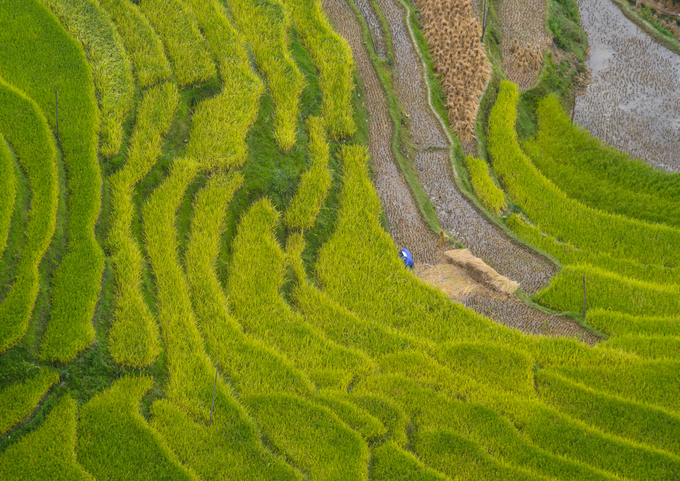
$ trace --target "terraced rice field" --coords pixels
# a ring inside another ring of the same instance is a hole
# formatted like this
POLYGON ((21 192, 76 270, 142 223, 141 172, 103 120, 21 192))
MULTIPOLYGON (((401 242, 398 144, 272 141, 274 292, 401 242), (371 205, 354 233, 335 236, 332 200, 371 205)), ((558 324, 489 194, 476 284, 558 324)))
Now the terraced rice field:
POLYGON ((515 130, 519 88, 503 81, 488 116, 488 158, 462 160, 462 151, 445 111, 446 96, 433 73, 411 4, 396 0, 357 2, 338 0, 140 0, 0 0, 0 6, 0 202, 0 480, 266 480, 279 481, 498 480, 667 480, 680 478, 679 333, 680 259, 675 248, 680 237, 672 205, 678 179, 612 153, 569 122, 556 97, 536 99, 536 137, 520 144, 515 130), (448 295, 425 283, 404 266, 397 247, 409 247, 421 269, 440 268, 453 239, 521 286, 518 295, 500 294, 462 268, 455 272, 475 288, 448 295), (612 205, 605 193, 611 190, 661 206, 651 213, 632 202, 612 205), (600 183, 587 196, 578 185, 577 168, 600 183), (588 284, 587 314, 581 319, 581 279, 588 284), (479 202, 461 181, 466 165, 479 202), (617 168, 601 173, 601 157, 617 168), (559 264, 518 239, 534 244, 559 264))
POLYGON ((610 0, 579 1, 579 8, 582 24, 589 38, 590 54, 586 63, 590 71, 590 82, 585 92, 577 98, 573 120, 587 129, 600 139, 635 158, 640 158, 657 168, 672 172, 680 171, 680 82, 680 56, 652 40, 647 34, 625 17, 618 7, 610 0))

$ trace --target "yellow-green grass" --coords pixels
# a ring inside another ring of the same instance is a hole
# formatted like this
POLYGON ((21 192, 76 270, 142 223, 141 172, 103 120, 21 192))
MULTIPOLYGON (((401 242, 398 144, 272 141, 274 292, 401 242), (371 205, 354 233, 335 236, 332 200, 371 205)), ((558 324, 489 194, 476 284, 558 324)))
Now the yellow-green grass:
POLYGON ((75 447, 76 441, 76 423, 77 407, 75 401, 68 395, 62 398, 53 408, 41 426, 36 430, 25 435, 16 442, 8 447, 0 457, 0 479, 18 481, 43 481, 47 480, 62 481, 94 481, 94 477, 87 472, 81 465, 77 463, 75 447))
POLYGON ((410 443, 406 433, 410 423, 408 416, 403 411, 394 401, 387 397, 373 394, 364 394, 350 393, 347 399, 355 404, 379 420, 386 427, 387 431, 386 440, 394 444, 400 448, 404 448, 410 443))
POLYGON ((504 192, 497 186, 490 175, 487 163, 469 155, 465 157, 465 164, 469 173, 473 189, 483 206, 498 217, 507 207, 507 205, 504 192))
POLYGON ((115 282, 115 293, 113 318, 109 334, 109 350, 115 362, 123 366, 140 368, 151 365, 160 352, 158 327, 144 300, 142 292, 142 281, 143 259, 142 254, 132 234, 132 225, 135 214, 133 200, 135 185, 145 177, 160 157, 163 137, 167 133, 178 106, 179 96, 176 86, 170 82, 147 90, 136 115, 137 120, 129 146, 126 164, 109 178, 112 211, 111 216, 112 221, 107 240, 115 282))
POLYGON ((350 137, 357 131, 353 116, 352 104, 354 65, 351 49, 345 40, 334 31, 324 14, 321 1, 317 0, 283 0, 285 5, 299 33, 303 43, 319 72, 319 81, 323 97, 321 110, 324 124, 332 140, 339 140, 350 137))
POLYGON ((380 420, 375 417, 349 400, 349 396, 346 392, 324 391, 314 397, 313 401, 317 404, 325 406, 332 410, 334 414, 350 428, 360 434, 363 439, 369 444, 381 441, 387 433, 387 429, 380 420))
POLYGON ((429 467, 410 452, 403 449, 393 442, 389 441, 379 446, 371 449, 372 459, 371 479, 375 481, 449 481, 452 479, 429 467))
POLYGON ((60 144, 63 155, 68 184, 67 203, 67 253, 53 276, 51 295, 51 315, 41 347, 41 358, 48 361, 67 362, 92 343, 95 334, 92 319, 99 295, 104 262, 104 256, 95 238, 94 228, 100 212, 101 177, 97 154, 99 119, 92 78, 82 49, 75 39, 70 37, 51 12, 34 0, 30 0, 11 6, 5 3, 0 6, 0 22, 5 25, 0 34, 3 47, 0 51, 0 76, 21 89, 38 104, 52 126, 56 128, 55 107, 55 87, 59 93, 60 144))
POLYGON ((209 427, 204 423, 195 422, 185 412, 165 399, 152 404, 152 426, 160 432, 184 464, 206 481, 231 481, 236 479, 247 481, 273 480, 280 481, 303 481, 303 476, 295 469, 286 464, 281 457, 268 451, 263 451, 261 446, 253 450, 254 442, 251 437, 244 437, 238 426, 233 426, 226 423, 214 423, 209 427))
POLYGON ((610 309, 616 311, 636 315, 646 315, 667 316, 680 313, 680 285, 663 285, 634 280, 587 265, 577 265, 567 266, 556 276, 552 280, 549 286, 539 292, 536 297, 540 303, 562 311, 570 311, 579 312, 583 306, 583 278, 586 277, 586 305, 590 308, 610 309))
POLYGON ((312 228, 323 206, 332 182, 332 175, 328 165, 330 153, 330 148, 325 138, 325 133, 322 119, 318 117, 310 117, 307 122, 309 138, 309 150, 310 164, 309 168, 302 176, 298 185, 297 190, 285 213, 284 219, 286 226, 290 229, 298 229, 302 231, 306 231, 312 228))
POLYGON ((231 0, 229 4, 236 26, 251 48, 258 68, 264 76, 275 106, 274 137, 280 150, 286 153, 292 149, 297 139, 297 125, 300 112, 300 97, 305 86, 304 78, 292 57, 289 48, 289 38, 290 16, 279 0, 262 0, 255 2, 248 0, 231 0))
POLYGON ((604 345, 609 348, 621 350, 641 357, 646 359, 657 360, 680 360, 680 336, 651 336, 629 335, 611 337, 604 345))
POLYGON ((515 126, 517 115, 518 87, 506 81, 501 84, 499 95, 489 117, 489 151, 495 172, 509 197, 525 211, 530 219, 539 225, 542 230, 561 240, 569 242, 576 246, 610 254, 615 257, 625 257, 644 264, 660 264, 672 267, 680 266, 680 252, 677 248, 680 243, 680 230, 661 225, 647 223, 604 212, 588 207, 569 197, 539 172, 519 146, 515 126))
POLYGON ((55 230, 58 199, 58 182, 56 148, 46 120, 35 103, 16 89, 0 81, 0 132, 13 147, 19 163, 26 175, 31 188, 31 202, 28 221, 22 243, 22 254, 16 270, 16 276, 11 287, 0 305, 0 354, 20 341, 26 333, 39 289, 39 274, 38 267, 49 245, 55 230))
POLYGON ((177 159, 174 163, 168 177, 152 194, 143 209, 143 222, 148 255, 155 275, 158 304, 158 318, 167 358, 168 380, 165 387, 166 399, 153 404, 154 422, 153 427, 160 432, 173 451, 177 453, 181 460, 201 478, 206 478, 208 473, 213 473, 217 479, 295 479, 293 470, 263 447, 255 425, 244 410, 236 401, 228 386, 218 377, 212 432, 206 426, 209 422, 216 375, 212 360, 206 354, 201 336, 197 328, 187 283, 177 255, 178 243, 175 227, 175 217, 187 188, 199 173, 200 165, 190 159, 177 159))
POLYGON ((163 44, 151 25, 141 12, 136 4, 127 0, 98 0, 114 21, 116 28, 132 61, 138 85, 142 88, 146 88, 168 79, 172 72, 164 50, 163 44))
POLYGON ((272 444, 289 458, 311 479, 322 481, 340 480, 347 481, 368 480, 369 449, 358 434, 345 425, 338 417, 329 410, 314 404, 302 398, 283 394, 269 395, 249 396, 244 400, 272 444))
POLYGON ((39 373, 23 381, 12 384, 0 391, 0 435, 14 427, 33 412, 42 398, 43 398, 52 385, 59 381, 59 373, 48 369, 41 369, 39 373))
POLYGON ((602 430, 676 455, 680 454, 680 416, 660 408, 615 397, 589 388, 582 384, 571 381, 548 370, 539 370, 535 375, 536 389, 540 398, 561 412, 602 430))
POLYGON ((123 124, 132 106, 134 94, 134 85, 131 62, 111 18, 100 6, 97 0, 40 0, 51 9, 70 34, 82 44, 90 65, 99 103, 101 120, 100 129, 100 153, 106 158, 111 158, 119 152, 123 136, 123 124))
POLYGON ((261 339, 286 356, 300 369, 304 371, 317 383, 328 384, 340 389, 346 388, 354 376, 370 371, 373 365, 370 359, 360 352, 340 346, 329 340, 300 315, 292 310, 279 293, 285 281, 285 254, 274 236, 274 229, 279 221, 279 214, 266 198, 255 203, 242 218, 233 245, 232 263, 229 274, 228 287, 230 310, 242 325, 246 333, 261 339), (315 377, 318 372, 321 376, 315 377))
POLYGON ((17 193, 17 180, 14 168, 13 158, 8 145, 0 132, 0 260, 2 257, 6 246, 17 193))
POLYGON ((187 154, 211 168, 230 168, 241 167, 247 158, 246 137, 250 128, 257 118, 260 98, 264 89, 262 82, 253 71, 243 40, 231 23, 223 5, 217 0, 186 0, 194 12, 197 22, 206 38, 208 46, 216 60, 223 86, 222 91, 217 95, 200 103, 192 117, 192 127, 187 154))
POLYGON ((608 254, 579 248, 567 242, 560 242, 552 236, 544 233, 537 227, 530 224, 518 214, 512 214, 506 220, 506 225, 520 238, 554 257, 565 265, 574 264, 587 264, 634 279, 661 284, 680 284, 680 268, 670 268, 652 264, 643 264, 624 258, 615 258, 608 254))
POLYGON ((291 362, 261 342, 246 335, 239 324, 228 314, 228 301, 216 274, 216 263, 219 252, 227 205, 244 180, 240 174, 214 175, 196 196, 189 238, 185 255, 186 275, 198 326, 209 354, 215 360, 220 362, 220 370, 228 376, 239 394, 274 393, 282 392, 310 396, 314 389, 309 379, 293 366, 291 362))
POLYGON ((634 316, 629 314, 611 311, 603 309, 593 309, 587 312, 586 321, 589 325, 606 334, 612 336, 628 335, 661 336, 667 335, 672 336, 680 336, 680 314, 669 317, 639 316, 634 316))
POLYGON ((680 173, 667 174, 648 165, 641 160, 630 160, 628 155, 605 145, 586 130, 572 123, 556 97, 550 96, 540 102, 536 110, 538 129, 536 138, 521 146, 540 171, 568 196, 596 209, 646 221, 680 227, 680 173))
POLYGON ((553 369, 561 375, 596 390, 633 401, 655 405, 680 415, 680 404, 678 400, 677 393, 680 388, 680 361, 654 361, 641 363, 632 366, 618 367, 558 367, 553 369))
POLYGON ((125 376, 115 381, 113 385, 87 402, 81 409, 79 415, 77 447, 78 461, 99 480, 131 480, 146 479, 199 480, 196 476, 183 466, 158 433, 151 428, 139 411, 139 407, 144 394, 152 388, 153 380, 148 377, 125 376))
POLYGON ((142 0, 139 4, 141 10, 152 25, 162 40, 173 67, 173 71, 178 84, 182 86, 204 83, 214 78, 217 72, 215 65, 204 38, 189 7, 179 0, 142 0))

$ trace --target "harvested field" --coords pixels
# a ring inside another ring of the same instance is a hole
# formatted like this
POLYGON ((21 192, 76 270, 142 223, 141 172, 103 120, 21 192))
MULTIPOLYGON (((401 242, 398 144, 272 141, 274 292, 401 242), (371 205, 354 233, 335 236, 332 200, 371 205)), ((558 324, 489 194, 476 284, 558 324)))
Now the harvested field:
POLYGON ((387 59, 387 42, 383 30, 382 25, 375 12, 369 0, 355 0, 356 5, 367 24, 369 29, 376 54, 383 59, 387 59))
POLYGON ((352 50, 357 70, 366 88, 366 105, 370 118, 369 128, 370 146, 374 176, 373 181, 387 218, 390 234, 398 246, 409 248, 416 262, 434 264, 438 263, 441 258, 441 250, 438 246, 438 238, 424 222, 407 184, 398 169, 391 148, 393 133, 393 125, 388 113, 386 97, 363 42, 360 24, 347 4, 344 0, 325 0, 323 4, 325 12, 337 32, 347 40, 352 50))
POLYGON ((506 237, 502 231, 479 212, 463 195, 452 182, 448 153, 444 151, 418 152, 415 158, 415 162, 419 178, 437 211, 437 215, 442 228, 452 235, 475 255, 483 260, 501 274, 520 283, 522 291, 529 295, 533 294, 549 282, 551 277, 556 273, 556 268, 550 261, 520 246, 506 237))
POLYGON ((574 116, 574 121, 589 130, 594 136, 634 157, 639 157, 655 167, 670 171, 680 171, 680 64, 680 57, 654 41, 638 27, 624 16, 620 9, 609 0, 578 0, 582 25, 589 37, 590 53, 586 63, 591 72, 591 82, 583 94, 577 98, 574 116))
MULTIPOLYGON (((418 7, 422 10, 422 21, 436 71, 441 76, 442 86, 447 97, 446 105, 449 115, 450 124, 464 142, 474 138, 474 127, 480 100, 490 75, 490 69, 480 39, 482 32, 480 23, 475 16, 470 0, 417 0, 418 7)), ((386 9, 392 0, 384 0, 379 3, 391 25, 393 38, 400 33, 395 30, 396 24, 389 18, 395 14, 386 9)), ((397 60, 402 56, 397 46, 397 41, 393 39, 397 60)))
POLYGON ((496 11, 501 24, 502 32, 502 41, 500 45, 501 55, 503 62, 503 69, 508 79, 519 85, 522 90, 529 88, 535 83, 542 66, 543 54, 550 46, 551 40, 545 29, 546 15, 546 0, 503 0, 496 5, 496 11))
POLYGON ((573 337, 589 345, 594 345, 599 341, 599 337, 584 328, 575 321, 565 317, 552 314, 535 308, 523 302, 517 298, 504 298, 497 296, 489 296, 482 293, 474 293, 463 301, 464 305, 487 317, 499 323, 526 333, 556 337, 573 337))

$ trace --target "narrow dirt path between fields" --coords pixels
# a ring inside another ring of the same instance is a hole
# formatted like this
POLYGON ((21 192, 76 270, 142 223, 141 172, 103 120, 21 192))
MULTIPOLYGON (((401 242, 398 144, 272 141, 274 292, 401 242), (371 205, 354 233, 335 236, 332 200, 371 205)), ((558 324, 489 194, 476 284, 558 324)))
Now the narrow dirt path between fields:
MULTIPOLYGON (((502 275, 520 283, 524 293, 533 294, 549 283, 557 268, 548 260, 514 242, 475 208, 458 189, 454 182, 449 157, 451 142, 431 107, 428 86, 425 80, 423 65, 407 20, 407 9, 397 0, 377 0, 377 4, 389 25, 395 57, 393 68, 394 88, 401 105, 410 120, 410 135, 418 149, 414 161, 418 178, 436 209, 441 227, 454 236, 473 253, 495 269, 502 275)), ((462 271, 456 271, 450 265, 430 262, 431 267, 421 266, 415 271, 423 274, 423 279, 444 290, 452 299, 478 307, 480 311, 498 322, 530 333, 563 336, 575 336, 585 339, 592 335, 575 322, 532 308, 515 297, 494 296, 474 281, 467 279, 462 271)), ((366 86, 369 98, 380 98, 384 107, 384 94, 372 66, 362 41, 347 38, 353 49, 359 72, 366 86)), ((386 142, 390 134, 382 130, 387 139, 376 138, 371 131, 371 150, 375 143, 386 142)), ((344 5, 344 0, 327 0, 325 6, 344 5)), ((329 16, 339 30, 336 16, 329 12, 329 16)), ((391 206, 383 204, 389 219, 391 206)), ((371 124, 376 122, 369 104, 369 111, 372 115, 371 124)), ((353 30, 359 33, 358 24, 353 30)), ((350 23, 350 19, 344 19, 344 23, 350 23)))
POLYGON ((347 40, 352 50, 356 67, 366 90, 366 106, 369 113, 369 129, 370 143, 369 148, 372 159, 374 177, 373 181, 386 215, 390 234, 398 246, 409 248, 416 262, 434 264, 441 262, 443 250, 438 246, 438 238, 425 223, 409 188, 397 167, 391 146, 394 130, 388 111, 387 100, 364 43, 360 24, 345 0, 323 0, 323 6, 326 14, 337 32, 347 40))
POLYGON ((387 58, 387 42, 383 30, 382 25, 373 8, 369 0, 356 0, 355 2, 357 7, 360 11, 368 26, 372 39, 374 48, 376 53, 380 58, 385 59, 387 58))

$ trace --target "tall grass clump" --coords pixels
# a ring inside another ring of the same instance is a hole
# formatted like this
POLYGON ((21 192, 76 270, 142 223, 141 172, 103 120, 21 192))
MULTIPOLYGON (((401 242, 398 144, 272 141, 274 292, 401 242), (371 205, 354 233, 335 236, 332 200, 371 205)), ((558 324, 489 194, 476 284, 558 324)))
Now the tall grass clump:
POLYGON ((207 40, 207 44, 216 60, 222 83, 222 91, 215 97, 201 101, 192 117, 192 127, 187 153, 211 168, 223 169, 241 167, 247 158, 246 137, 250 128, 257 118, 260 98, 264 89, 262 82, 252 69, 250 60, 241 36, 232 25, 223 5, 217 0, 188 0, 198 23, 207 40))
POLYGON ((0 260, 2 258, 7 242, 12 216, 14 211, 17 189, 17 178, 14 169, 13 157, 5 140, 0 132, 0 260))
POLYGON ((498 216, 507 208, 504 192, 496 185, 490 175, 487 163, 469 155, 465 157, 465 164, 470 175, 472 186, 482 205, 495 215, 498 216))
POLYGON ((170 175, 152 194, 143 209, 143 222, 148 254, 156 279, 158 306, 158 318, 167 356, 168 376, 166 387, 166 399, 156 402, 152 407, 154 426, 187 466, 204 479, 209 473, 211 479, 296 479, 293 470, 263 447, 255 425, 235 399, 231 391, 220 378, 217 387, 212 429, 206 428, 210 416, 215 378, 215 367, 205 351, 203 341, 197 328, 187 283, 177 256, 178 242, 175 227, 175 217, 185 192, 200 171, 200 165, 189 159, 179 159, 174 162, 170 175))
POLYGON ((87 472, 77 461, 75 448, 76 440, 77 407, 76 403, 70 396, 66 395, 55 405, 41 426, 36 430, 23 436, 15 443, 8 447, 0 457, 0 479, 23 481, 43 481, 48 479, 58 481, 95 481, 94 477, 87 472))
POLYGON ((594 390, 576 382, 571 381, 547 370, 540 370, 535 374, 536 387, 539 397, 565 414, 605 431, 676 455, 680 455, 680 416, 660 408, 619 398, 594 390))
POLYGON ((319 0, 309 0, 297 1, 285 0, 284 3, 291 16, 303 43, 319 72, 320 87, 322 92, 322 113, 325 126, 332 140, 339 140, 350 137, 357 131, 353 116, 352 104, 354 66, 353 57, 348 43, 334 31, 323 11, 322 5, 319 0))
POLYGON ((47 9, 33 0, 29 0, 16 5, 0 5, 0 20, 6 27, 0 33, 3 48, 0 52, 0 74, 7 81, 21 89, 39 105, 51 126, 56 127, 55 108, 55 87, 59 93, 60 142, 67 176, 67 252, 54 275, 51 294, 51 312, 40 355, 44 361, 68 362, 93 342, 95 333, 91 322, 99 295, 104 263, 104 257, 95 237, 94 228, 100 212, 102 179, 97 154, 99 119, 93 83, 86 59, 80 44, 70 36, 47 9))
POLYGON ((82 44, 90 65, 99 102, 101 118, 100 133, 100 152, 106 158, 110 158, 117 154, 121 146, 123 134, 123 124, 132 106, 134 93, 134 83, 131 63, 120 37, 110 17, 100 6, 97 0, 41 0, 53 11, 70 34, 82 44))
POLYGON ((580 249, 569 243, 559 241, 554 237, 544 233, 538 228, 530 224, 518 214, 512 214, 505 220, 506 224, 518 237, 554 257, 565 265, 587 264, 637 280, 661 284, 680 284, 680 268, 668 268, 658 265, 642 264, 629 259, 613 257, 606 253, 596 252, 586 249, 580 249))
POLYGON ((208 81, 216 76, 216 68, 204 38, 189 7, 183 2, 179 0, 142 0, 139 4, 141 10, 162 39, 173 66, 173 71, 179 85, 184 86, 203 83, 208 81))
POLYGON ((151 428, 139 411, 143 395, 153 387, 152 378, 126 376, 115 381, 113 385, 87 402, 81 409, 79 415, 77 449, 79 462, 98 479, 117 480, 152 479, 190 480, 197 481, 197 477, 183 466, 158 433, 151 428))
POLYGON ((98 0, 114 21, 116 28, 132 61, 138 85, 142 88, 146 88, 168 79, 172 72, 167 58, 165 54, 162 42, 148 21, 140 11, 136 4, 127 0, 98 0))
POLYGON ((204 188, 196 195, 190 233, 185 255, 186 275, 198 326, 209 354, 216 360, 241 394, 271 393, 287 393, 310 396, 314 389, 308 378, 287 359, 261 342, 246 335, 237 321, 229 315, 227 298, 217 276, 216 263, 220 250, 221 236, 225 227, 226 208, 234 194, 243 182, 243 177, 239 173, 213 176, 204 188))
POLYGON ((601 308, 636 315, 646 315, 667 316, 677 314, 680 310, 680 285, 662 285, 633 280, 619 275, 586 265, 566 266, 557 276, 553 278, 550 285, 537 294, 539 302, 558 310, 579 312, 583 305, 583 278, 586 277, 587 304, 588 308, 601 308))
POLYGON ((322 333, 312 326, 299 314, 292 310, 279 293, 285 282, 285 255, 273 234, 274 229, 279 221, 279 215, 269 200, 264 199, 254 204, 242 218, 233 245, 233 253, 228 282, 230 310, 248 334, 261 339, 286 356, 300 369, 304 371, 318 384, 328 383, 337 388, 346 388, 353 377, 370 370, 373 364, 363 353, 340 346, 329 340, 322 333))
POLYGON ((157 325, 144 300, 142 292, 142 280, 143 260, 142 253, 132 234, 132 222, 135 214, 133 200, 135 185, 145 177, 160 157, 163 137, 169 130, 179 102, 179 96, 176 86, 171 83, 165 83, 146 91, 137 113, 137 120, 129 147, 126 165, 109 178, 112 212, 112 222, 107 240, 115 282, 115 293, 113 319, 109 334, 109 350, 115 362, 128 367, 145 367, 152 364, 161 350, 157 325))
POLYGON ((305 86, 304 78, 290 54, 288 31, 290 27, 290 17, 283 5, 277 0, 262 0, 255 2, 248 0, 230 0, 229 4, 237 27, 251 48, 258 68, 264 75, 275 106, 274 137, 280 150, 284 152, 290 151, 296 143, 297 137, 296 128, 300 111, 300 98, 305 86))
POLYGON ((538 122, 538 132, 536 137, 522 146, 541 172, 568 196, 596 209, 654 223, 666 224, 673 227, 680 227, 680 174, 663 172, 653 168, 641 160, 631 160, 628 155, 604 144, 585 129, 573 124, 556 97, 550 96, 540 101, 536 111, 538 122))
POLYGON ((587 312, 586 321, 588 324, 610 336, 632 335, 655 336, 680 336, 680 313, 669 317, 645 316, 634 316, 629 314, 601 309, 593 309, 587 312))
POLYGON ((26 97, 19 91, 0 81, 0 131, 15 150, 18 161, 26 174, 31 190, 31 201, 28 222, 26 226, 22 244, 22 254, 16 269, 16 276, 10 289, 0 304, 0 354, 20 341, 26 332, 38 293, 40 277, 38 267, 50 243, 55 230, 58 201, 58 180, 56 148, 46 120, 35 103, 26 97))
POLYGON ((350 429, 328 409, 314 404, 302 398, 282 394, 249 396, 245 402, 276 449, 286 454, 309 478, 322 481, 327 480, 368 481, 369 449, 358 433, 350 429))
POLYGON ((617 257, 626 257, 644 264, 660 264, 668 266, 680 266, 680 252, 677 248, 680 243, 680 230, 610 214, 588 207, 569 197, 540 173, 519 147, 515 125, 517 115, 518 87, 507 80, 501 84, 500 92, 489 119, 489 150, 494 169, 510 198, 525 210, 530 219, 539 225, 542 230, 577 246, 607 253, 617 257))
POLYGON ((325 133, 322 119, 318 117, 309 117, 307 124, 309 135, 309 147, 310 167, 302 176, 295 195, 291 201, 285 213, 284 220, 289 229, 309 230, 313 226, 324 203, 332 182, 332 175, 328 166, 330 153, 330 149, 325 137, 325 133))
POLYGON ((55 371, 47 369, 41 369, 39 373, 23 381, 12 384, 0 391, 0 435, 5 433, 31 414, 41 400, 52 386, 59 381, 59 373, 55 371))

